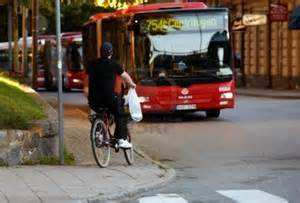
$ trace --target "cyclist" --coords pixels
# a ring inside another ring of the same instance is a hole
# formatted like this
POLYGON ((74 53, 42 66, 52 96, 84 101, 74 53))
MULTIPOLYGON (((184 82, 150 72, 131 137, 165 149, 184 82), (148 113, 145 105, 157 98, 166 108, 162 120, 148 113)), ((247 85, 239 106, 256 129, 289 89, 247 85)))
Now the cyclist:
POLYGON ((101 57, 90 63, 88 72, 89 78, 89 90, 88 99, 90 108, 94 111, 98 112, 100 108, 108 108, 109 110, 114 116, 116 127, 114 135, 118 142, 119 147, 127 149, 132 147, 132 144, 128 142, 127 137, 128 130, 127 127, 127 118, 124 112, 124 101, 122 93, 122 80, 128 84, 130 88, 134 88, 137 86, 133 81, 128 73, 116 62, 112 59, 113 53, 113 47, 111 43, 105 42, 101 47, 101 57))

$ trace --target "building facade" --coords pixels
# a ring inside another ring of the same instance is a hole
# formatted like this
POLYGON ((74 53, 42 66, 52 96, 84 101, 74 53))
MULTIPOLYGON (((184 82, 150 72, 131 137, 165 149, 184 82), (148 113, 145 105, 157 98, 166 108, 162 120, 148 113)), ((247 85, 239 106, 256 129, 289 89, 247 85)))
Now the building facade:
MULTIPOLYGON (((233 32, 233 45, 236 55, 241 56, 243 66, 240 71, 242 75, 242 84, 249 87, 288 89, 300 89, 300 30, 292 30, 288 29, 288 19, 276 19, 270 20, 269 17, 266 25, 249 26, 243 31, 239 31, 233 32)), ((287 8, 288 15, 290 15, 294 8, 300 5, 300 0, 279 0, 275 1, 267 0, 227 0, 226 2, 218 1, 209 1, 209 5, 220 5, 227 6, 230 8, 233 20, 245 14, 262 14, 269 15, 269 11, 273 11, 270 5, 279 5, 287 8)))

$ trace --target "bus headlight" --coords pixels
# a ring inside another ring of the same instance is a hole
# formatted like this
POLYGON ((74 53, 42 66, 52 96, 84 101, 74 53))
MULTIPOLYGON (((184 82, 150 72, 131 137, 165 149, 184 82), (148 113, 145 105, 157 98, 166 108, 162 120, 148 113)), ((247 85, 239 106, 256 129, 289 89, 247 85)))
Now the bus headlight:
POLYGON ((82 81, 78 79, 73 79, 73 82, 76 83, 82 83, 82 81))
POLYGON ((228 92, 226 93, 222 93, 221 95, 221 99, 233 99, 234 96, 232 92, 228 92))
POLYGON ((220 86, 219 88, 219 92, 226 92, 231 91, 231 87, 229 86, 220 86))

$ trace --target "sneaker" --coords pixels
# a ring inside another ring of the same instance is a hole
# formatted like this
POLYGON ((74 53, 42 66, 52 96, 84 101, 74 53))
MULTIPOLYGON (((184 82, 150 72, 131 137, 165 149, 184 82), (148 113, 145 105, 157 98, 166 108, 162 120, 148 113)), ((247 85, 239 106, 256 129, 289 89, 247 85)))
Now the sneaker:
POLYGON ((123 139, 119 139, 118 142, 119 147, 124 149, 128 149, 132 148, 132 144, 128 142, 128 141, 123 139))

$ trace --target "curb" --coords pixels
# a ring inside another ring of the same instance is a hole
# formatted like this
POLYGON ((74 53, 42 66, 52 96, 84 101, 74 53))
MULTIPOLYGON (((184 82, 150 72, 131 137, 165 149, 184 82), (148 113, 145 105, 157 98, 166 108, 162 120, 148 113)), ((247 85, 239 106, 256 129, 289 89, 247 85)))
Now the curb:
POLYGON ((89 203, 101 203, 106 202, 110 200, 116 200, 124 198, 128 198, 133 197, 141 193, 149 192, 150 191, 156 189, 161 188, 174 180, 176 176, 176 173, 174 169, 167 166, 159 162, 154 160, 147 155, 142 151, 138 149, 134 149, 135 153, 139 156, 145 159, 150 161, 161 169, 165 170, 165 172, 164 176, 157 181, 158 182, 153 181, 146 185, 132 189, 130 189, 121 193, 115 194, 111 194, 106 196, 100 195, 102 196, 97 196, 93 198, 88 198, 86 201, 89 203))
POLYGON ((282 95, 278 94, 278 95, 266 93, 265 94, 255 93, 247 92, 237 91, 237 95, 240 96, 245 96, 256 97, 263 98, 280 99, 284 99, 299 100, 300 98, 300 94, 299 96, 293 95, 282 95))
MULTIPOLYGON (((118 199, 134 197, 140 193, 148 192, 149 191, 160 188, 164 186, 174 180, 176 176, 176 173, 174 169, 167 166, 159 162, 154 160, 140 149, 135 148, 134 151, 137 155, 147 160, 156 165, 161 169, 165 171, 165 172, 161 178, 160 176, 158 181, 153 181, 139 187, 133 188, 120 193, 117 193, 105 195, 98 195, 94 197, 87 198, 79 200, 79 202, 96 203, 101 203, 106 202, 112 200, 118 200, 118 199)), ((80 107, 79 110, 86 114, 80 107)))

